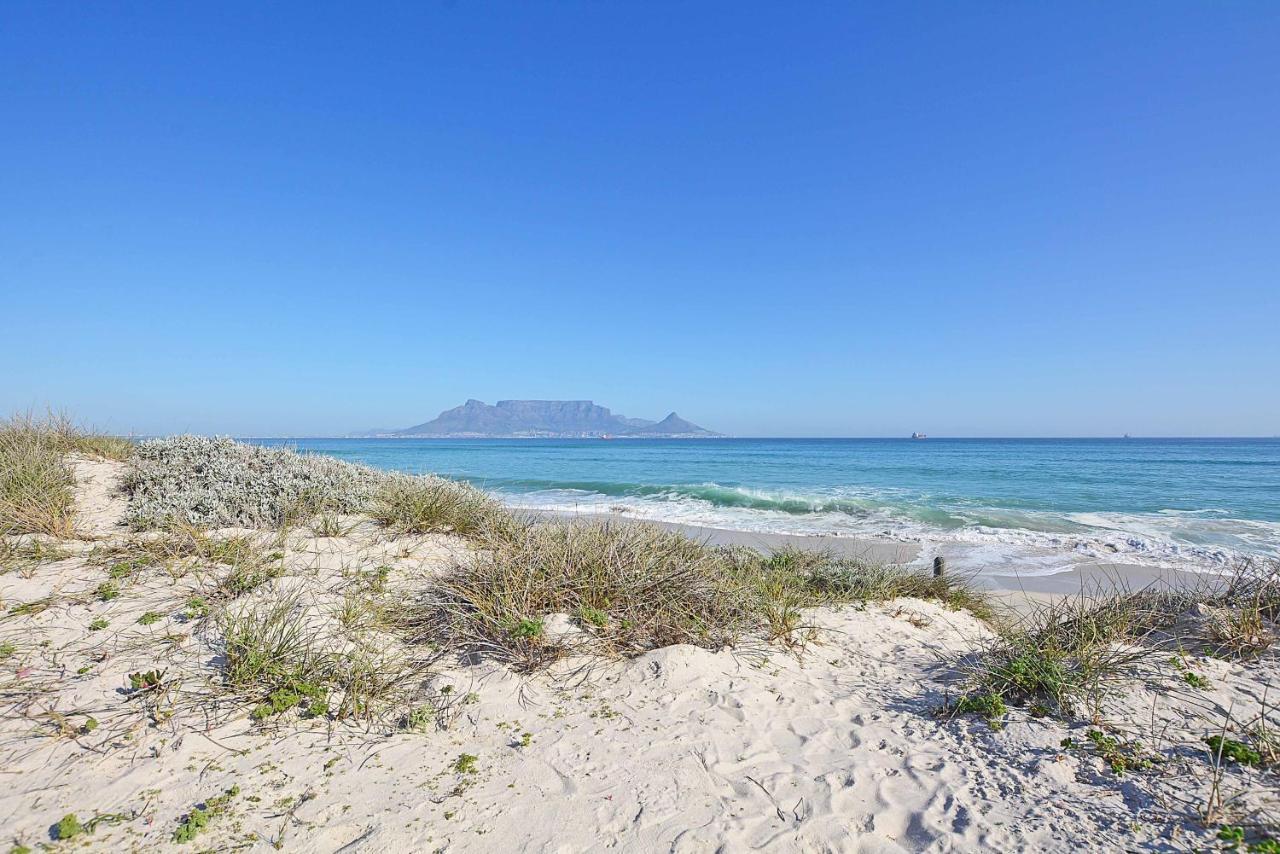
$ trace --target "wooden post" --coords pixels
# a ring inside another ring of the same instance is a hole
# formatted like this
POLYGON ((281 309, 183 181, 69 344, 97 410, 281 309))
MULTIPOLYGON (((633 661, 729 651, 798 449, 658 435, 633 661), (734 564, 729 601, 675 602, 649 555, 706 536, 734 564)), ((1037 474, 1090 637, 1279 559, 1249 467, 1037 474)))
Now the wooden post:
POLYGON ((933 573, 934 577, 942 577, 946 571, 946 560, 941 556, 934 557, 933 566, 933 573))

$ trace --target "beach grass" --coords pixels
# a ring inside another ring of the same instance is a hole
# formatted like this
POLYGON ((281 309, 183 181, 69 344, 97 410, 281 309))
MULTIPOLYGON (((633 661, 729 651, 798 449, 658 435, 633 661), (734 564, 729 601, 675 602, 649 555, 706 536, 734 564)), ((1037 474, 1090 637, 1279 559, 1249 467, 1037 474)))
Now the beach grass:
POLYGON ((75 477, 66 455, 75 454, 116 460, 128 458, 134 445, 128 440, 82 430, 64 416, 52 414, 40 418, 25 413, 0 422, 0 535, 35 533, 58 537, 73 537, 75 517, 74 497, 75 477))
POLYGON ((791 643, 803 625, 804 608, 916 596, 988 613, 986 602, 961 579, 934 580, 906 569, 836 559, 825 553, 788 549, 769 556, 750 549, 712 547, 677 531, 636 523, 545 520, 520 523, 480 539, 474 552, 458 562, 438 581, 420 614, 422 630, 436 642, 458 648, 489 653, 531 669, 554 660, 570 650, 603 655, 633 655, 672 644, 690 644, 715 649, 752 637, 791 643), (572 639, 547 637, 546 616, 564 613, 577 625, 572 639))
MULTIPOLYGON (((1241 563, 1227 579, 1209 576, 1197 584, 1130 590, 1117 583, 1044 602, 1034 602, 1014 617, 995 621, 993 634, 982 644, 980 651, 958 664, 967 675, 967 692, 950 710, 963 711, 978 698, 989 697, 1065 719, 1082 714, 1095 718, 1106 699, 1135 679, 1153 674, 1155 662, 1167 660, 1171 652, 1192 652, 1219 658, 1246 659, 1258 656, 1276 641, 1272 623, 1280 613, 1280 560, 1252 560, 1241 563)), ((1208 686, 1202 677, 1182 671, 1180 680, 1193 688, 1208 686)))
POLYGON ((390 477, 376 490, 368 509, 369 515, 380 525, 396 533, 407 534, 452 533, 467 537, 477 537, 487 532, 491 535, 513 523, 509 513, 497 502, 482 491, 470 485, 437 477, 390 477))
MULTIPOLYGON (((223 606, 214 620, 224 639, 224 686, 251 703, 251 719, 262 723, 294 710, 306 718, 375 719, 405 705, 414 683, 411 662, 397 650, 392 636, 373 629, 365 620, 345 625, 343 635, 333 634, 322 615, 296 595, 271 596, 241 607, 223 606)), ((371 607, 367 601, 358 607, 371 607)))

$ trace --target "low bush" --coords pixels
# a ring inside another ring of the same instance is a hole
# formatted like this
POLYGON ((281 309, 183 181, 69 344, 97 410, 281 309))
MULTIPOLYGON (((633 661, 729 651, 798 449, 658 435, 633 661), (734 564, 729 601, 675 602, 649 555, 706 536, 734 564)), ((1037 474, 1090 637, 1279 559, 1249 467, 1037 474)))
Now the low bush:
POLYGON ((300 454, 288 448, 270 448, 240 443, 228 438, 177 436, 140 443, 122 484, 131 499, 125 520, 136 529, 165 528, 179 522, 206 528, 231 527, 270 527, 307 519, 321 512, 359 513, 389 476, 383 472, 318 455, 300 454))

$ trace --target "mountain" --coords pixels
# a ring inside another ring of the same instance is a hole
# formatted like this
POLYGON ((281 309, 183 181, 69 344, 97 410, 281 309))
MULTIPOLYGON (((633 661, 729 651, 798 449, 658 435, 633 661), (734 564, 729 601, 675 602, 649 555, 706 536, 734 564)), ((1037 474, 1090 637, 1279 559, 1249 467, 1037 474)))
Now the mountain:
POLYGON ((719 435, 683 419, 673 412, 660 422, 620 415, 591 401, 503 400, 492 406, 473 399, 457 407, 444 411, 433 420, 400 430, 373 432, 365 435, 400 437, 424 436, 465 438, 480 437, 529 437, 568 438, 614 436, 618 437, 675 438, 713 437, 719 435))
POLYGON ((630 431, 629 435, 675 435, 684 436, 704 434, 712 435, 710 432, 680 417, 673 411, 658 423, 635 428, 630 431))

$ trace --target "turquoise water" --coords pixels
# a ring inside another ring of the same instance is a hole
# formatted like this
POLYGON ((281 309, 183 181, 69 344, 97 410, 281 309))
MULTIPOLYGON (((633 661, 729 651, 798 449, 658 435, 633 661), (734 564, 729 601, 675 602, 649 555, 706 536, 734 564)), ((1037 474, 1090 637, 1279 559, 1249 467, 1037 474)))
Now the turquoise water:
POLYGON ((296 447, 382 468, 417 473, 432 472, 472 482, 514 505, 568 511, 614 512, 629 516, 752 531, 873 537, 920 543, 923 558, 940 551, 980 569, 1013 565, 1022 571, 1055 572, 1079 563, 1104 561, 1198 569, 1222 568, 1245 555, 1280 555, 1280 439, 1107 439, 1101 440, 909 439, 542 440, 316 439, 287 441, 296 447))

